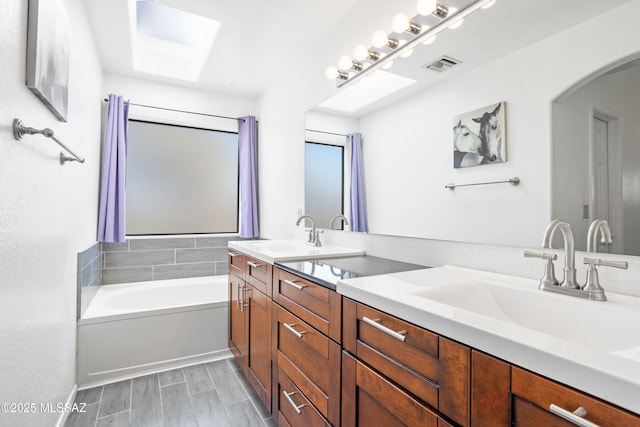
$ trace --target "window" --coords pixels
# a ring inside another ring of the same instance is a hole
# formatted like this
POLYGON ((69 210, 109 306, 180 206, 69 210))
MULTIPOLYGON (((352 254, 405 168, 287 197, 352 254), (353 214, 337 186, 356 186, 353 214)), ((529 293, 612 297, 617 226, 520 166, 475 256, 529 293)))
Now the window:
POLYGON ((126 235, 151 235, 217 233, 238 233, 238 134, 234 133, 134 120, 130 120, 127 148, 126 209, 126 235))
MULTIPOLYGON (((305 145, 305 211, 314 217, 316 226, 328 228, 333 217, 339 214, 343 214, 344 182, 343 164, 344 160, 344 147, 340 146, 317 143, 307 141, 305 145)), ((336 226, 343 225, 340 221, 336 226)))

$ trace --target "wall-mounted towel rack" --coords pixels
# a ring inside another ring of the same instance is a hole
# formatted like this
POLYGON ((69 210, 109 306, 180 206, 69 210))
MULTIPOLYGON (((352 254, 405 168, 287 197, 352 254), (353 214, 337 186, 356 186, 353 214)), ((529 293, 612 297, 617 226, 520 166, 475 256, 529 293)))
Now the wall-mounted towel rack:
POLYGON ((69 153, 70 153, 72 157, 65 155, 62 151, 60 154, 60 164, 63 165, 68 161, 77 161, 83 164, 85 160, 79 156, 66 146, 54 136, 54 132, 48 128, 41 129, 41 130, 30 127, 26 127, 20 119, 14 119, 13 124, 13 132, 15 140, 21 140, 24 135, 29 135, 40 134, 48 138, 50 138, 58 144, 69 153))
POLYGON ((458 184, 450 183, 444 186, 446 188, 453 191, 456 187, 475 186, 480 185, 484 185, 504 183, 509 183, 514 186, 516 186, 520 183, 520 179, 517 177, 513 177, 513 178, 506 180, 499 181, 483 182, 478 183, 458 184))

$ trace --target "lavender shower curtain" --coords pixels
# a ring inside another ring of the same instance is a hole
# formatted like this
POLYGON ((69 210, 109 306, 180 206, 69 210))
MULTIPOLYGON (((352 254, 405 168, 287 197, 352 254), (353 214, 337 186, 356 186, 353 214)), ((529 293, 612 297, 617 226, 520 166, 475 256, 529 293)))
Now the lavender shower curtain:
POLYGON ((124 209, 125 199, 125 175, 128 113, 129 103, 124 101, 122 96, 110 94, 108 101, 108 113, 103 144, 100 199, 97 238, 98 242, 123 242, 125 238, 125 213, 124 209))
POLYGON ((351 206, 351 230, 359 232, 368 232, 368 227, 366 211, 364 184, 364 178, 362 156, 362 142, 360 133, 352 133, 347 135, 347 141, 351 143, 351 150, 352 154, 351 161, 351 192, 350 196, 351 206))
POLYGON ((239 159, 239 172, 240 178, 239 182, 240 204, 240 237, 245 238, 254 238, 259 236, 258 219, 257 168, 257 126, 255 116, 247 116, 238 119, 239 159))

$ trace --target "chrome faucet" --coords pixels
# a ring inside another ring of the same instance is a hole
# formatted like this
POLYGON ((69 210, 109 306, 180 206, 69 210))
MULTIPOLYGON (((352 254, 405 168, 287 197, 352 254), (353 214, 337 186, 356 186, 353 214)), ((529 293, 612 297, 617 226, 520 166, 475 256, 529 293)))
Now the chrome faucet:
POLYGON ((305 219, 309 219, 311 222, 311 228, 309 232, 307 243, 311 244, 315 246, 321 246, 321 243, 319 235, 320 231, 316 230, 314 218, 310 215, 303 215, 298 218, 296 222, 296 226, 300 225, 301 222, 305 219))
POLYGON ((349 223, 347 219, 344 215, 340 214, 333 217, 330 223, 330 229, 333 230, 334 228, 334 223, 335 221, 340 219, 343 220, 345 225, 349 225, 349 223))
POLYGON ((552 242, 556 230, 560 229, 564 242, 565 258, 564 279, 560 284, 561 287, 572 289, 576 289, 580 288, 576 280, 575 257, 574 238, 569 224, 563 221, 557 220, 553 220, 546 228, 542 246, 544 248, 552 248, 552 242))
POLYGON ((612 238, 610 228, 606 220, 595 219, 591 224, 588 231, 587 246, 587 252, 597 252, 597 237, 598 231, 600 231, 601 237, 601 242, 607 244, 612 243, 612 238))

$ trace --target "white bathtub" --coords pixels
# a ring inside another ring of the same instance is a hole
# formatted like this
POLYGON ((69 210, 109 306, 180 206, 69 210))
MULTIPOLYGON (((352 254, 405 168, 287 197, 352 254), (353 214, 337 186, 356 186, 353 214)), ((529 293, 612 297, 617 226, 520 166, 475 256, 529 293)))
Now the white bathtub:
POLYGON ((181 366, 228 357, 232 354, 228 348, 228 294, 227 275, 101 286, 78 323, 77 345, 78 351, 78 387, 82 389, 114 381, 181 366))

